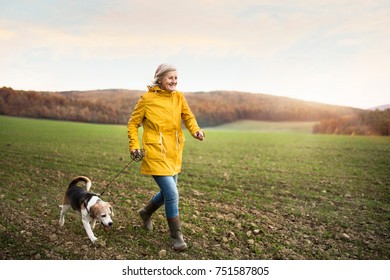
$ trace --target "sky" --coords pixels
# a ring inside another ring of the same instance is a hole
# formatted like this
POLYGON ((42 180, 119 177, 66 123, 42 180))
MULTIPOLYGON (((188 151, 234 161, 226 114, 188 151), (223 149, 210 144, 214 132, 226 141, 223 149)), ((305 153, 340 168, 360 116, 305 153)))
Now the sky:
POLYGON ((309 101, 367 109, 379 105, 390 104, 390 0, 384 0, 215 0, 193 0, 189 1, 169 0, 159 1, 137 0, 0 0, 0 85, 20 90, 55 91, 109 89, 113 88, 143 90, 151 83, 157 66, 162 63, 173 63, 178 69, 178 90, 186 92, 229 90, 268 94, 309 101))

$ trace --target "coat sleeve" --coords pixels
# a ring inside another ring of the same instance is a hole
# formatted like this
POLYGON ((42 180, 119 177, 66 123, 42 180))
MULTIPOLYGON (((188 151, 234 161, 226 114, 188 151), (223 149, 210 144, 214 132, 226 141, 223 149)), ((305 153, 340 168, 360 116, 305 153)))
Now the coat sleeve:
POLYGON ((181 116, 187 129, 188 129, 192 136, 194 136, 195 133, 201 130, 197 122, 195 117, 191 111, 185 98, 183 94, 182 96, 182 107, 181 116))
POLYGON ((138 129, 141 125, 143 121, 145 112, 145 101, 143 97, 141 95, 141 97, 136 105, 130 118, 127 125, 128 129, 129 149, 129 151, 136 149, 140 149, 141 147, 138 133, 138 129))

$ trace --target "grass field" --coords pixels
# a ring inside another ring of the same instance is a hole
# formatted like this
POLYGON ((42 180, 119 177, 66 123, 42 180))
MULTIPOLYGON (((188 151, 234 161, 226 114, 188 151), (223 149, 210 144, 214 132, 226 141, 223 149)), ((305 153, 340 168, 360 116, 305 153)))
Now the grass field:
POLYGON ((313 127, 317 122, 270 122, 262 121, 246 120, 242 120, 231 123, 226 124, 213 128, 216 130, 233 131, 240 132, 244 131, 245 132, 270 132, 274 133, 281 132, 307 133, 312 133, 313 127))
POLYGON ((1 187, 0 192, 0 259, 365 259, 390 259, 390 137, 374 137, 311 135, 307 123, 286 131, 276 127, 276 134, 268 124, 251 124, 251 129, 245 130, 241 122, 237 127, 206 129, 206 142, 198 142, 187 134, 182 173, 179 177, 180 205, 184 234, 190 249, 183 253, 171 251, 168 229, 162 208, 154 216, 155 231, 149 234, 142 229, 136 211, 158 190, 152 178, 139 174, 139 163, 134 163, 113 182, 102 198, 114 205, 114 228, 107 233, 98 225, 94 231, 101 241, 93 246, 86 235, 78 215, 70 210, 63 228, 58 227, 59 208, 66 188, 72 178, 79 175, 86 175, 93 180, 92 189, 99 194, 105 186, 129 161, 126 127, 4 117, 0 116, 1 187), (158 254, 163 249, 167 251, 166 255, 158 254))

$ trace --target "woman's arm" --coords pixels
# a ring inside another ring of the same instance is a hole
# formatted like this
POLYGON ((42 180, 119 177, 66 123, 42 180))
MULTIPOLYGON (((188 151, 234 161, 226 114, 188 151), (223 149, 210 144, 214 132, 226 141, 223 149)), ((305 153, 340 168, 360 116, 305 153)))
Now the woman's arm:
POLYGON ((185 98, 183 94, 182 96, 182 105, 181 116, 183 120, 185 125, 193 137, 194 137, 202 141, 204 140, 204 133, 200 128, 197 122, 195 117, 191 111, 185 98))
POLYGON ((144 117, 145 112, 145 108, 144 99, 141 95, 141 97, 136 105, 130 118, 127 125, 128 129, 129 149, 130 152, 134 150, 139 150, 141 147, 138 134, 138 129, 141 125, 144 117))

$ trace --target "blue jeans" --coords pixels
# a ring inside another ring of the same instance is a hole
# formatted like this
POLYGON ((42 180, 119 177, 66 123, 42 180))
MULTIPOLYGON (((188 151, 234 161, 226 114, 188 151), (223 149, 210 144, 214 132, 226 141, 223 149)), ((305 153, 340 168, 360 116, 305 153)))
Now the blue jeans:
POLYGON ((153 176, 154 179, 159 186, 160 190, 152 199, 153 203, 158 206, 162 206, 164 204, 165 208, 166 218, 171 219, 175 218, 179 216, 178 203, 179 205, 179 195, 177 187, 177 183, 178 175, 173 176, 153 176))

